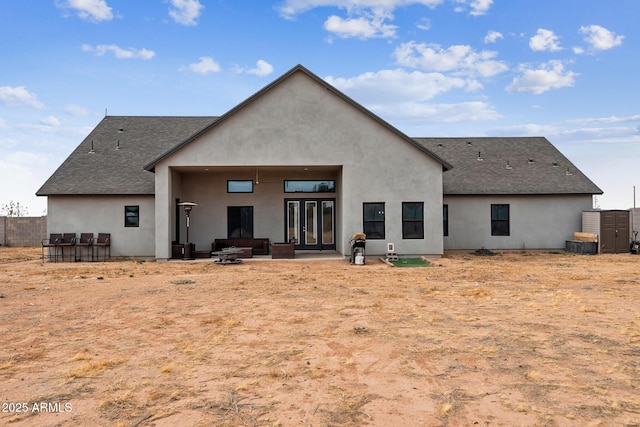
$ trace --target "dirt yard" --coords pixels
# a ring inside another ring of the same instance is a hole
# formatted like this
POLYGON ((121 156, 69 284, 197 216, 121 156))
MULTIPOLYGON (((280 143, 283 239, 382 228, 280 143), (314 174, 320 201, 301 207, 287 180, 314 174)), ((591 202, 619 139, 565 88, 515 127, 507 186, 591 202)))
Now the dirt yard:
POLYGON ((239 265, 220 266, 210 262, 171 262, 39 263, 40 248, 0 248, 0 425, 33 426, 569 426, 640 426, 640 255, 587 256, 554 254, 453 255, 428 268, 394 268, 370 258, 365 266, 353 266, 345 261, 249 261, 239 265))

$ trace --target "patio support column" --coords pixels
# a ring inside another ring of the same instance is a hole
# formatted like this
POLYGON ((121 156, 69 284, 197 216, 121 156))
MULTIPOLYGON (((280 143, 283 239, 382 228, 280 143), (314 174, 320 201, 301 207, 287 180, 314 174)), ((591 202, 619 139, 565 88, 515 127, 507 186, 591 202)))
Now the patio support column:
POLYGON ((172 199, 171 170, 167 167, 160 164, 155 167, 155 256, 157 260, 167 260, 171 258, 171 221, 172 205, 170 202, 172 199))

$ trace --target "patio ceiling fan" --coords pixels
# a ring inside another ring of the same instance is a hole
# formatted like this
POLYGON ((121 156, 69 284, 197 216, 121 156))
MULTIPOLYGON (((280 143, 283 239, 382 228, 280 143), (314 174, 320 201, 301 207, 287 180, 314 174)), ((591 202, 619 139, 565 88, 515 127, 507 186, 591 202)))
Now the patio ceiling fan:
POLYGON ((256 185, 268 183, 276 183, 279 181, 261 181, 259 177, 259 171, 256 167, 255 181, 254 182, 256 185))

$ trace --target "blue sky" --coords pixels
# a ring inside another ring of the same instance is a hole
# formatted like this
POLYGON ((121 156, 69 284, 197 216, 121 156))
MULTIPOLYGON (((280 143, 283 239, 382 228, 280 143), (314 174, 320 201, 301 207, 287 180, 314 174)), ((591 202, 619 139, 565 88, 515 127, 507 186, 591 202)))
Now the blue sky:
POLYGON ((0 11, 0 206, 14 201, 27 208, 29 216, 45 214, 47 201, 34 193, 105 115, 185 115, 212 116, 221 115, 299 63, 410 136, 545 136, 606 193, 596 198, 596 206, 606 209, 625 209, 633 206, 633 185, 637 185, 640 206, 640 86, 638 77, 640 1, 634 0, 252 0, 1 0, 0 11))

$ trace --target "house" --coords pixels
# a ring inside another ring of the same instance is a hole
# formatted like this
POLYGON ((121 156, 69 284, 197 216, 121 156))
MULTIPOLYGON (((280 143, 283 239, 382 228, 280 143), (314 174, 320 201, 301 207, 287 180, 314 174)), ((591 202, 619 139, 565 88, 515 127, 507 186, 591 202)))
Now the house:
POLYGON ((199 250, 207 250, 215 238, 238 237, 268 238, 272 243, 295 240, 296 250, 332 250, 348 255, 351 235, 364 231, 367 235, 367 254, 385 254, 387 242, 394 242, 400 254, 442 255, 443 250, 488 247, 504 249, 564 247, 564 239, 579 227, 581 210, 591 208, 591 195, 603 193, 544 138, 480 138, 466 139, 410 138, 299 64, 221 117, 152 117, 106 116, 35 194, 48 197, 48 232, 110 232, 112 237, 111 254, 117 256, 172 258, 172 244, 185 241, 187 231, 181 201, 198 203, 190 215, 189 239, 199 250), (538 164, 529 165, 527 155, 538 164))

